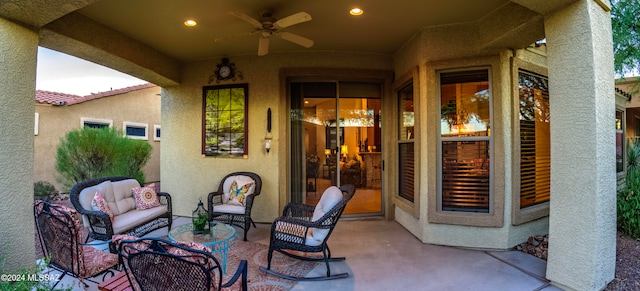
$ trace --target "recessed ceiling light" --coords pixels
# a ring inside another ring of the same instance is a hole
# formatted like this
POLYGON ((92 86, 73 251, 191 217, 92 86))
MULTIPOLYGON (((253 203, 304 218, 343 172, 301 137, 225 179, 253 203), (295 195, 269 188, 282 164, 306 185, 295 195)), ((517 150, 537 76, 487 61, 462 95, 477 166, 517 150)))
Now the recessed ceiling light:
POLYGON ((185 26, 192 27, 197 25, 197 22, 196 21, 192 19, 189 19, 184 22, 184 24, 185 26))
POLYGON ((358 8, 352 8, 349 12, 350 14, 354 16, 358 16, 362 15, 364 11, 362 9, 358 8))

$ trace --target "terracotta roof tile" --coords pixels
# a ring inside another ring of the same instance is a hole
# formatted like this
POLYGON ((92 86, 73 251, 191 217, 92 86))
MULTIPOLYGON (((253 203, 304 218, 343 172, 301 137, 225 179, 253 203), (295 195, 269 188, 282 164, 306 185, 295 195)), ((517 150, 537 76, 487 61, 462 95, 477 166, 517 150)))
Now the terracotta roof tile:
POLYGON ((41 103, 45 103, 57 105, 64 105, 71 101, 81 97, 81 96, 62 93, 53 92, 40 90, 36 90, 36 102, 41 103))
POLYGON ((68 105, 76 104, 92 100, 126 93, 138 90, 155 87, 157 85, 149 83, 139 85, 103 92, 95 93, 88 95, 83 96, 61 93, 39 90, 36 91, 36 102, 41 103, 45 103, 57 105, 61 106, 68 105))

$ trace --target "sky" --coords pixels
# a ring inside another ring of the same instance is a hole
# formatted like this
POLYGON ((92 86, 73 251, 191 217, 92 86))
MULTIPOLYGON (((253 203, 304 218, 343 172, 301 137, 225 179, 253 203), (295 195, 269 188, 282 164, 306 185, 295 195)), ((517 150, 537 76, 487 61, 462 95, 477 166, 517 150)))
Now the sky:
POLYGON ((85 95, 128 87, 147 83, 146 81, 138 79, 123 73, 79 58, 41 47, 39 47, 38 52, 36 84, 36 90, 42 90, 83 96, 85 95))

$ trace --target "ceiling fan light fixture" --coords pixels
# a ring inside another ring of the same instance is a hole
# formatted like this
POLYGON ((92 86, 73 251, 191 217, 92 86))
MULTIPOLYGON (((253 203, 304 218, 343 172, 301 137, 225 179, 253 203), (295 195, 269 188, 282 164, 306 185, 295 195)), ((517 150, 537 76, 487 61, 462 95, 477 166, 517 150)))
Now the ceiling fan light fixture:
POLYGON ((197 22, 193 19, 188 19, 184 21, 184 25, 188 27, 193 27, 197 25, 197 22))
POLYGON ((352 8, 349 12, 351 15, 355 16, 359 16, 363 14, 365 12, 360 8, 354 7, 356 8, 352 8))

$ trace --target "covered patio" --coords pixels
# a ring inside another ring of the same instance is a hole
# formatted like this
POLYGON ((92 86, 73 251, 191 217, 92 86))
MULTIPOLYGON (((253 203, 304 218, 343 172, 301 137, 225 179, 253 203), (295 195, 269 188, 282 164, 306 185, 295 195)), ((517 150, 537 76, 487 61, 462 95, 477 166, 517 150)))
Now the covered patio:
MULTIPOLYGON (((162 189, 175 197, 174 214, 188 217, 199 199, 212 190, 227 172, 252 170, 264 180, 262 194, 253 209, 255 222, 270 223, 289 201, 305 200, 304 159, 308 143, 298 115, 307 99, 330 97, 334 105, 350 98, 370 98, 376 102, 358 102, 360 107, 376 112, 372 127, 380 128, 375 139, 362 138, 366 131, 360 131, 359 149, 365 152, 373 139, 380 180, 375 182, 382 208, 373 221, 348 221, 343 240, 358 245, 357 232, 368 229, 376 235, 361 249, 343 249, 339 240, 333 244, 347 253, 355 279, 334 284, 354 284, 354 289, 366 286, 374 268, 376 256, 411 240, 410 253, 391 253, 394 258, 418 258, 408 277, 423 278, 434 272, 447 272, 438 260, 499 264, 498 272, 468 264, 466 271, 485 278, 484 283, 516 269, 486 252, 466 252, 459 247, 505 250, 535 234, 548 233, 551 239, 547 267, 540 278, 515 272, 514 276, 541 288, 548 282, 563 289, 600 290, 613 279, 615 264, 615 112, 612 44, 609 0, 557 0, 426 1, 406 0, 362 5, 363 17, 354 19, 347 11, 360 3, 339 1, 262 1, 258 3, 227 1, 97 1, 0 1, 0 135, 0 187, 5 193, 0 209, 0 255, 5 256, 7 272, 30 266, 35 260, 32 229, 34 100, 38 45, 105 65, 162 87, 162 124, 161 173, 162 189), (530 205, 521 203, 519 75, 522 71, 548 81, 548 107, 552 122, 546 138, 550 154, 546 198, 530 205), (205 92, 229 86, 246 88, 245 135, 233 134, 234 141, 245 142, 237 157, 212 156, 205 142, 205 92), (253 26, 229 13, 235 11, 257 18, 268 8, 277 20, 304 11, 314 18, 285 30, 313 41, 289 42, 292 35, 253 26), (461 194, 462 201, 449 193, 449 184, 466 179, 470 173, 479 186, 461 194), (330 84, 330 94, 305 94, 304 87, 315 83, 330 84), (463 94, 470 102, 483 103, 481 110, 464 109, 463 94), (468 171, 452 178, 446 170, 463 165, 468 171), (270 37, 268 53, 259 48, 259 39, 270 37), (233 78, 220 68, 233 62, 233 78), (193 17, 200 24, 189 28, 182 23, 193 17), (446 112, 453 107, 453 116, 447 132, 446 112), (545 51, 532 45, 545 38, 545 51), (430 253, 445 253, 431 262, 430 253), (471 95, 461 89, 473 84, 471 95), (371 86, 375 94, 363 94, 371 86), (359 88, 354 97, 349 88, 359 88)), ((339 130, 334 130, 335 146, 330 141, 315 151, 332 155, 342 150, 339 130)), ((340 115, 331 122, 318 122, 312 126, 342 129, 340 115)))
MULTIPOLYGON (((505 251, 470 249, 423 244, 396 222, 379 219, 343 219, 337 226, 329 242, 333 255, 347 257, 346 261, 331 263, 332 272, 346 272, 350 274, 349 278, 316 282, 298 282, 289 290, 483 290, 546 290, 562 290, 553 286, 545 278, 546 262, 533 256, 517 251, 505 251)), ((249 235, 249 240, 266 245, 269 241, 270 225, 261 223, 249 235)), ((84 290, 78 286, 78 280, 68 276, 59 283, 59 288, 63 286, 73 286, 75 290, 84 290)), ((327 271, 323 264, 319 264, 305 276, 323 275, 327 271)), ((166 237, 166 229, 151 233, 147 236, 166 237)), ((188 218, 176 218, 176 225, 190 222, 188 218)), ((87 282, 91 290, 97 289, 97 283, 87 282)), ((233 273, 233 267, 227 271, 233 273)))

